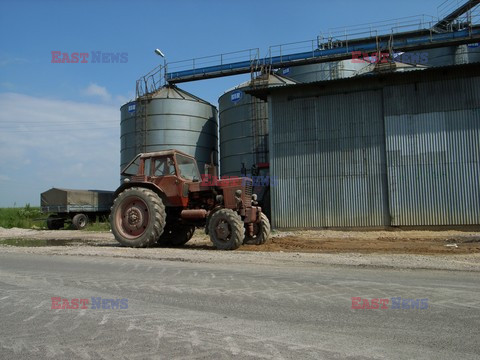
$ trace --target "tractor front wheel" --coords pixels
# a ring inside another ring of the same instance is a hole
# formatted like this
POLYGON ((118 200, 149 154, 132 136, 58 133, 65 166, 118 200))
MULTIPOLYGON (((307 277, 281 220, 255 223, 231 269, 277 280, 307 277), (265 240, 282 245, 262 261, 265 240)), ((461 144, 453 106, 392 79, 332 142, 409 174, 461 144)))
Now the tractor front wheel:
POLYGON ((165 207, 160 197, 154 191, 144 188, 134 187, 125 190, 117 196, 111 209, 110 220, 112 231, 117 241, 123 245, 130 247, 146 247, 154 244, 164 231, 166 216, 165 207))
POLYGON ((251 244, 260 245, 265 243, 269 239, 271 230, 270 223, 267 216, 262 212, 260 216, 260 222, 253 224, 254 230, 254 235, 253 237, 246 235, 245 240, 245 244, 251 244))
POLYGON ((212 215, 208 223, 210 239, 216 248, 222 250, 235 250, 242 244, 245 236, 245 230, 243 222, 241 218, 237 213, 230 209, 220 209, 212 215))

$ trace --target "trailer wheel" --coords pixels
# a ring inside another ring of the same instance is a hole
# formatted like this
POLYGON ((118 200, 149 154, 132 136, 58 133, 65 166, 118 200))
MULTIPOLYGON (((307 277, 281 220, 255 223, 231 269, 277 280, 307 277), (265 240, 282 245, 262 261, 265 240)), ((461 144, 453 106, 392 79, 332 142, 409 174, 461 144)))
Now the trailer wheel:
POLYGON ((50 215, 47 219, 47 228, 50 230, 58 230, 64 227, 64 220, 55 215, 50 215))
POLYGON ((167 225, 163 233, 158 240, 158 244, 164 246, 173 246, 177 247, 185 245, 188 241, 192 238, 195 231, 195 226, 185 225, 175 225, 171 226, 167 225))
POLYGON ((245 244, 251 244, 260 245, 265 243, 269 239, 271 230, 270 223, 267 216, 262 212, 260 216, 260 223, 253 224, 254 228, 254 235, 255 236, 251 237, 247 235, 245 237, 245 244))
POLYGON ((166 216, 165 207, 160 197, 154 192, 149 189, 134 187, 125 190, 117 196, 111 209, 110 222, 113 234, 118 242, 126 246, 133 247, 146 247, 154 244, 164 231, 166 216))
POLYGON ((211 241, 217 249, 224 250, 235 250, 242 244, 245 236, 245 230, 243 222, 241 218, 237 213, 230 209, 220 209, 212 215, 209 221, 209 233, 211 241))
POLYGON ((88 225, 89 221, 88 217, 84 214, 80 213, 75 215, 72 220, 72 223, 75 229, 80 230, 82 230, 88 225))

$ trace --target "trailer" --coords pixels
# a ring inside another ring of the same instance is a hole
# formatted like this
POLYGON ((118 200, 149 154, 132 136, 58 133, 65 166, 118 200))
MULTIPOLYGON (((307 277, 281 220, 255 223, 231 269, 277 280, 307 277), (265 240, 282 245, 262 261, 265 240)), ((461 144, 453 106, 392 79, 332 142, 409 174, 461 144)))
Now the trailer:
POLYGON ((47 227, 51 230, 57 230, 63 228, 66 223, 71 223, 75 229, 81 230, 86 227, 89 222, 95 222, 97 218, 107 218, 110 213, 111 206, 113 205, 114 191, 92 190, 82 190, 53 188, 41 194, 41 209, 43 213, 50 214, 47 220, 47 227))

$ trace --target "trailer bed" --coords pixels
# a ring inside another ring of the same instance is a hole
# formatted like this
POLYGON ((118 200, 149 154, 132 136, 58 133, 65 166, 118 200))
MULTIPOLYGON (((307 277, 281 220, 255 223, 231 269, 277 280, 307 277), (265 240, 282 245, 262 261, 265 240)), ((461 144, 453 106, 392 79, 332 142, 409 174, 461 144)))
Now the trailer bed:
POLYGON ((41 194, 41 208, 43 213, 84 213, 109 212, 114 200, 114 191, 94 190, 83 190, 69 189, 53 188, 41 194))

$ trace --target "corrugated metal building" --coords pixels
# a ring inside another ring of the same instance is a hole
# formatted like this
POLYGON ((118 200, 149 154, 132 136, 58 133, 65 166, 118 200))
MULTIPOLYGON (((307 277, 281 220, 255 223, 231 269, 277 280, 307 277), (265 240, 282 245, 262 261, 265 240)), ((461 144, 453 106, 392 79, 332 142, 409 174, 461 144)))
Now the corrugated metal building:
POLYGON ((270 175, 276 178, 276 186, 271 188, 273 226, 278 228, 363 227, 453 225, 480 225, 480 64, 473 64, 402 73, 394 73, 253 91, 254 95, 269 101, 270 155, 270 175))

